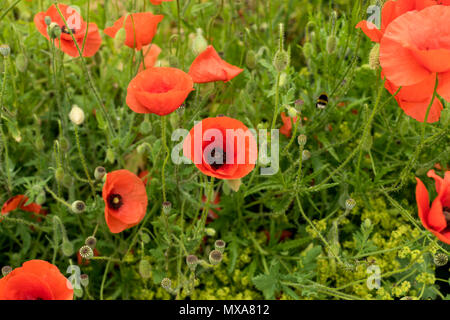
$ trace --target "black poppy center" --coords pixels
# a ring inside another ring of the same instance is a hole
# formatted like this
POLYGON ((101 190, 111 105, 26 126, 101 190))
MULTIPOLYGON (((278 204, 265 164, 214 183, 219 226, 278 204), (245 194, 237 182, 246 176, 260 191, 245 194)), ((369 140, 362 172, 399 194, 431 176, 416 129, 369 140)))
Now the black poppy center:
POLYGON ((208 163, 214 170, 217 170, 221 168, 226 162, 226 152, 221 148, 217 148, 217 147, 213 149, 210 155, 210 159, 207 160, 209 160, 208 163))
POLYGON ((111 208, 115 210, 118 210, 123 204, 122 196, 119 194, 110 194, 107 199, 108 205, 111 208))
POLYGON ((66 25, 62 25, 64 26, 61 26, 61 32, 66 34, 70 34, 70 30, 74 35, 76 31, 74 28, 70 29, 67 28, 66 25))

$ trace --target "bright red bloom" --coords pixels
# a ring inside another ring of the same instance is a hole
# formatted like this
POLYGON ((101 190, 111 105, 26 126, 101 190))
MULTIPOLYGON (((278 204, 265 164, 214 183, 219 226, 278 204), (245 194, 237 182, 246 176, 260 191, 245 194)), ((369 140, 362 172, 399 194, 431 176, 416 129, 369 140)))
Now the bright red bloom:
POLYGON ((283 122, 283 126, 280 129, 280 133, 284 135, 289 138, 291 135, 292 127, 292 122, 293 122, 295 124, 298 118, 299 117, 290 118, 292 117, 286 116, 286 115, 283 111, 281 114, 281 118, 283 122), (291 123, 291 118, 292 120, 292 121, 291 123))
POLYGON ((160 53, 161 53, 161 49, 158 45, 154 44, 149 44, 151 45, 145 46, 142 48, 144 55, 144 61, 140 63, 139 72, 140 72, 148 68, 154 67, 160 53), (145 63, 145 67, 144 69, 144 65, 145 63))
POLYGON ((144 183, 138 176, 127 170, 117 170, 107 174, 105 183, 103 187, 102 196, 105 203, 105 219, 109 228, 112 233, 119 233, 138 224, 145 217, 148 200, 144 183))
POLYGON ((243 123, 238 120, 224 116, 213 118, 207 118, 198 123, 194 126, 186 137, 183 143, 183 152, 184 156, 192 160, 198 169, 206 175, 215 177, 221 179, 238 179, 244 177, 254 169, 257 156, 257 148, 256 141, 252 133, 243 123))
POLYGON ((134 111, 138 113, 152 113, 160 115, 165 115, 169 114, 178 108, 182 104, 193 89, 193 82, 190 76, 181 70, 175 68, 165 67, 153 67, 145 70, 137 74, 135 78, 130 81, 128 88, 126 102, 129 107, 134 111))
POLYGON ((28 202, 29 198, 27 196, 23 195, 17 195, 7 200, 3 205, 1 211, 1 215, 5 215, 12 211, 16 210, 18 208, 24 211, 31 212, 37 214, 45 214, 48 212, 45 210, 43 210, 41 206, 35 203, 31 203, 27 205, 24 205, 28 202))
POLYGON ((121 28, 125 28, 126 36, 125 44, 126 46, 140 50, 145 46, 151 43, 156 33, 158 24, 160 23, 164 16, 162 15, 154 15, 149 12, 145 12, 141 13, 135 13, 124 16, 117 20, 112 27, 106 28, 104 29, 104 33, 113 38, 114 38, 116 34, 121 28), (124 25, 125 16, 127 18, 124 25))
POLYGON ((31 260, 24 263, 23 266, 15 269, 6 276, 0 279, 0 300, 73 300, 73 289, 70 281, 63 276, 57 267, 43 260, 31 260))
POLYGON ((151 3, 155 5, 159 5, 163 2, 170 2, 175 0, 150 0, 151 3))
POLYGON ((416 191, 416 198, 418 209, 418 214, 424 227, 435 235, 440 240, 450 245, 450 171, 446 171, 444 178, 442 178, 435 173, 433 169, 427 172, 428 177, 434 178, 436 191, 438 195, 434 200, 430 209, 428 191, 420 179, 416 178, 417 182, 416 191))
POLYGON ((225 62, 227 61, 222 60, 214 48, 210 44, 207 49, 199 54, 191 65, 188 73, 192 78, 195 83, 205 83, 209 82, 222 81, 226 82, 232 79, 241 73, 244 70, 225 62))
MULTIPOLYGON (((73 35, 80 50, 83 57, 91 57, 99 50, 102 40, 97 25, 94 23, 87 24, 76 10, 69 6, 60 3, 58 6, 68 25, 72 29, 73 35), (86 33, 86 30, 88 33, 84 45, 84 51, 83 48, 83 44, 86 33)), ((50 17, 51 21, 58 24, 62 31, 60 38, 54 40, 54 45, 70 56, 75 57, 79 57, 79 53, 76 45, 69 31, 66 30, 66 26, 55 5, 53 5, 45 12, 40 12, 35 15, 34 22, 39 32, 48 39, 47 26, 44 21, 46 16, 50 17)))

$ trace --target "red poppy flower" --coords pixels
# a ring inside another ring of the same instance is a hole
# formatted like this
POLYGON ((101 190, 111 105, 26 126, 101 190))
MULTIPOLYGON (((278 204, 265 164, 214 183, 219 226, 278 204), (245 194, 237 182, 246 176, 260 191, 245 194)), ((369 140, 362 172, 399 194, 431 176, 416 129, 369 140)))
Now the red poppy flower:
POLYGON ((190 76, 181 70, 175 68, 165 67, 153 67, 145 70, 137 74, 135 78, 130 81, 127 91, 126 103, 134 112, 141 113, 152 113, 160 115, 166 115, 174 111, 182 104, 193 89, 193 82, 190 76))
POLYGON ((23 266, 15 269, 6 276, 0 279, 0 300, 73 300, 73 289, 70 281, 63 276, 57 267, 43 260, 31 260, 24 263, 23 266))
POLYGON ((161 49, 158 45, 154 44, 149 44, 151 45, 145 46, 142 48, 144 55, 144 60, 142 64, 142 61, 139 68, 139 72, 143 71, 145 69, 149 68, 154 67, 160 53, 161 53, 161 49), (145 67, 144 69, 144 65, 145 63, 145 67))
POLYGON ((220 57, 214 48, 210 44, 207 49, 199 54, 194 61, 190 67, 189 74, 192 78, 195 83, 204 83, 218 81, 222 81, 226 82, 232 79, 241 73, 243 70, 224 61, 220 57))
POLYGON ((114 38, 116 34, 121 28, 125 28, 126 36, 125 45, 131 48, 141 50, 143 46, 150 44, 152 42, 153 38, 156 33, 158 24, 160 23, 164 16, 162 15, 154 15, 149 12, 145 12, 141 13, 135 13, 124 16, 117 20, 112 27, 106 28, 104 29, 104 33, 113 38, 114 38), (127 18, 124 25, 125 16, 127 18))
POLYGON ((282 111, 281 116, 283 122, 283 126, 280 129, 280 133, 284 135, 289 138, 291 135, 292 127, 292 123, 296 123, 296 122, 298 118, 296 117, 293 118, 286 116, 287 115, 283 112, 282 111), (292 121, 291 123, 291 118, 292 120, 292 121))
POLYGON ((150 0, 151 3, 155 5, 159 5, 163 2, 170 2, 174 0, 150 0))
POLYGON ((105 203, 105 217, 107 225, 112 233, 119 233, 138 224, 144 217, 146 213, 148 199, 143 181, 138 176, 127 170, 117 170, 107 174, 105 183, 103 187, 102 196, 105 203))
POLYGON ((255 166, 257 155, 257 147, 255 138, 249 129, 241 121, 228 117, 223 116, 214 118, 207 118, 198 123, 194 126, 186 137, 183 143, 183 152, 184 156, 192 160, 198 169, 204 174, 221 179, 239 179, 245 176, 253 170, 255 166))
POLYGON ((24 205, 28 202, 29 198, 27 196, 23 195, 17 195, 7 200, 3 205, 1 211, 1 215, 5 215, 12 211, 16 210, 18 208, 24 211, 31 212, 37 214, 44 214, 44 215, 48 212, 45 210, 43 210, 41 206, 35 203, 31 203, 27 205, 24 205))
POLYGON ((450 171, 446 171, 444 178, 442 178, 435 173, 433 169, 427 172, 428 177, 434 178, 435 182, 435 187, 438 195, 434 200, 430 209, 428 191, 420 179, 416 178, 417 182, 416 191, 416 198, 418 209, 418 214, 424 227, 438 237, 438 239, 450 245, 450 171))
MULTIPOLYGON (((59 4, 58 6, 67 23, 68 26, 72 28, 72 32, 78 46, 82 53, 82 57, 91 57, 99 50, 102 40, 97 25, 94 23, 87 24, 76 10, 70 6, 59 4), (86 41, 84 40, 87 31, 86 41), (83 41, 84 43, 84 50, 83 47, 83 41)), ((44 21, 46 16, 50 17, 51 21, 58 24, 62 31, 60 38, 54 40, 54 45, 70 56, 75 57, 79 57, 79 53, 76 45, 62 18, 61 18, 55 5, 53 5, 45 12, 40 12, 35 15, 34 22, 39 32, 48 39, 47 26, 44 21)))
MULTIPOLYGON (((219 192, 215 192, 214 202, 213 200, 212 204, 214 205, 214 209, 210 208, 208 214, 206 223, 209 223, 218 218, 219 218, 219 215, 214 211, 220 211, 221 209, 221 208, 217 206, 220 204, 220 196, 219 192)), ((202 202, 206 204, 207 198, 204 194, 202 197, 202 202)))

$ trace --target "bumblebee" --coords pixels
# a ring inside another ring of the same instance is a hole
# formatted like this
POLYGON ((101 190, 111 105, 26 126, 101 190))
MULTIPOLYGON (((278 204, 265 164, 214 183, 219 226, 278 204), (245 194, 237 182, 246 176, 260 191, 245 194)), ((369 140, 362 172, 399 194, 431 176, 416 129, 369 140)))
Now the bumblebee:
POLYGON ((328 103, 328 95, 326 93, 322 93, 318 98, 316 103, 316 107, 319 109, 325 109, 328 103))

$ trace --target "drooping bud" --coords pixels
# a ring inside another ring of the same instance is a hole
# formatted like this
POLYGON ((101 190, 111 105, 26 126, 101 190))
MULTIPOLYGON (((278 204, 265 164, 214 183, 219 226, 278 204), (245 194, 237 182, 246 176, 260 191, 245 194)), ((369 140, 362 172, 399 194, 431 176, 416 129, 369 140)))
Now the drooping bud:
POLYGON ((300 134, 297 139, 298 143, 301 147, 305 146, 307 142, 307 136, 303 134, 300 134))
POLYGON ((380 67, 379 54, 380 49, 380 45, 378 43, 374 45, 370 52, 369 57, 369 67, 374 70, 375 70, 380 67))
POLYGON ((193 255, 188 255, 186 258, 186 262, 191 271, 193 271, 195 270, 198 263, 198 259, 197 256, 193 255))
POLYGON ((249 69, 255 69, 257 65, 256 57, 256 53, 252 50, 250 50, 247 52, 246 59, 246 64, 249 69))
POLYGON ((356 203, 357 202, 353 199, 350 198, 345 201, 345 206, 347 210, 351 210, 355 207, 356 203))
POLYGON ((209 256, 209 260, 212 265, 216 265, 220 263, 221 262, 223 258, 223 253, 218 250, 214 250, 210 252, 209 256))
POLYGON ((71 208, 73 212, 79 214, 84 212, 86 208, 86 206, 84 202, 80 200, 77 200, 72 203, 71 208))
POLYGON ((168 278, 164 278, 161 282, 161 286, 166 290, 171 290, 172 283, 171 279, 168 278))
POLYGON ((146 279, 150 278, 151 274, 151 268, 150 264, 148 260, 143 259, 143 260, 140 261, 139 266, 139 274, 140 274, 142 278, 146 279))
POLYGON ((66 238, 61 245, 61 250, 64 255, 66 256, 70 256, 72 255, 74 251, 73 244, 69 241, 66 238))
POLYGON ((222 253, 224 252, 226 244, 225 241, 221 240, 217 240, 216 242, 215 240, 215 249, 221 252, 222 253))
POLYGON ((150 121, 144 121, 140 124, 139 131, 140 133, 146 135, 150 133, 152 129, 152 126, 150 121))
POLYGON ((89 283, 89 276, 86 274, 81 274, 80 277, 80 281, 82 286, 87 287, 89 283))
POLYGON ((302 49, 303 54, 306 59, 309 60, 314 54, 314 50, 313 46, 310 42, 306 42, 308 43, 305 43, 302 49))
POLYGON ((96 247, 97 240, 94 236, 90 236, 88 237, 87 237, 85 241, 85 245, 86 245, 93 249, 96 247))
POLYGON ((76 105, 73 105, 71 110, 69 114, 69 118, 73 124, 74 123, 76 125, 80 125, 84 122, 85 116, 84 112, 81 108, 76 105))
POLYGON ((0 45, 0 54, 4 57, 8 57, 10 54, 11 50, 9 46, 10 45, 0 45))
POLYGON ((4 266, 3 268, 2 266, 1 272, 2 270, 2 275, 5 276, 7 276, 11 271, 12 273, 12 267, 10 266, 4 266))
POLYGON ((335 52, 337 44, 337 40, 336 36, 332 35, 329 35, 326 42, 326 49, 328 53, 329 54, 333 54, 335 52))
POLYGON ((19 53, 16 57, 15 62, 17 70, 22 73, 26 71, 28 65, 28 61, 26 57, 23 53, 19 53))
POLYGON ((199 55, 201 52, 205 51, 208 45, 207 40, 204 38, 202 29, 198 28, 196 31, 196 35, 193 41, 192 46, 192 50, 195 55, 199 55))
POLYGON ((150 242, 150 238, 148 234, 144 232, 141 232, 140 235, 142 242, 145 243, 145 244, 150 242))
POLYGON ((94 252, 93 252, 92 248, 86 245, 84 245, 79 249, 79 253, 81 257, 85 259, 89 259, 93 257, 94 256, 94 252))
POLYGON ((100 166, 99 166, 97 167, 96 167, 94 172, 94 176, 96 180, 102 180, 103 178, 106 174, 106 169, 104 167, 100 166))
POLYGON ((434 255, 433 259, 436 266, 443 266, 447 264, 448 262, 448 256, 446 254, 442 253, 438 253, 434 255))
POLYGON ((162 206, 164 214, 169 215, 167 214, 171 214, 170 213, 172 206, 171 202, 167 201, 166 201, 164 202, 163 202, 162 206))
POLYGON ((62 167, 58 167, 55 171, 55 178, 58 182, 62 182, 64 178, 64 171, 62 167))
POLYGON ((118 30, 116 34, 113 42, 114 46, 116 49, 120 49, 124 44, 126 39, 126 32, 125 28, 122 28, 118 30))

